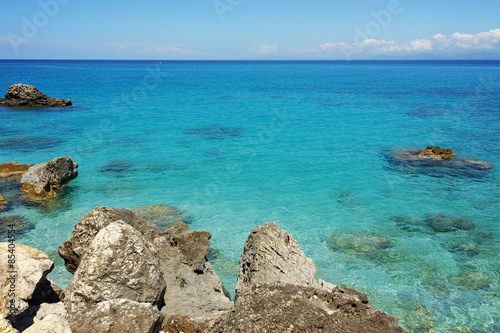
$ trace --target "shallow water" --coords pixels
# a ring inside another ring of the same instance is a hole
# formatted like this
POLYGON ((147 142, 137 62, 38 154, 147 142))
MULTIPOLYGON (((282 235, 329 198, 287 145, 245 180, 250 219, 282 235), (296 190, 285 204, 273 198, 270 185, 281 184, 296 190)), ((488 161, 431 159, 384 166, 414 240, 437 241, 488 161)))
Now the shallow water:
MULTIPOLYGON (((67 154, 80 164, 78 178, 70 183, 60 201, 38 206, 25 202, 11 186, 0 191, 13 204, 2 216, 23 216, 35 225, 18 240, 56 256, 57 247, 69 237, 76 222, 89 210, 101 205, 128 208, 156 204, 174 205, 193 217, 190 228, 212 232, 212 246, 220 251, 212 263, 229 291, 235 288, 238 261, 251 228, 273 220, 297 239, 305 253, 315 261, 318 277, 336 284, 355 287, 368 294, 373 305, 399 317, 402 326, 415 332, 448 332, 457 327, 469 327, 481 332, 500 332, 499 272, 499 237, 500 185, 497 169, 472 174, 453 170, 405 169, 394 165, 388 155, 393 147, 423 148, 431 144, 453 149, 458 155, 500 165, 500 62, 275 62, 29 61, 0 61, 0 90, 16 83, 33 84, 49 96, 72 99, 74 105, 66 108, 9 109, 0 107, 0 161, 41 162, 67 154), (476 226, 469 230, 435 231, 426 220, 428 213, 463 218, 476 226), (328 238, 334 234, 361 234, 360 246, 329 246, 328 238), (364 232, 384 236, 391 245, 371 246, 374 236, 363 239, 364 232)), ((50 277, 64 287, 70 278, 59 259, 50 277)))

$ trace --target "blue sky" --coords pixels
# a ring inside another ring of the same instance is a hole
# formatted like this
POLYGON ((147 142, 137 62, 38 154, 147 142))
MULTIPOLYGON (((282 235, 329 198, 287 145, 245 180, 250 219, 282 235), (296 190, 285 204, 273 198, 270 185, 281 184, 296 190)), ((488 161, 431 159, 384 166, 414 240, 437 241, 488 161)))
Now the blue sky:
POLYGON ((0 17, 0 59, 336 59, 340 60, 371 59, 500 59, 500 0, 473 1, 457 0, 356 0, 349 1, 331 0, 180 0, 16 0, 3 2, 0 17))

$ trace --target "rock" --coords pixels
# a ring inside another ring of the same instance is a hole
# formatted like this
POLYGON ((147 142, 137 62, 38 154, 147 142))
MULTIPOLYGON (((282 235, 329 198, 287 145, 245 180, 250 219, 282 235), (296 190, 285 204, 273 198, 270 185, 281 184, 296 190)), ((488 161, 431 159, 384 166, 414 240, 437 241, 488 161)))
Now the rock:
POLYGON ((4 315, 0 315, 0 332, 5 333, 18 333, 19 331, 12 326, 11 322, 7 319, 6 319, 4 315))
POLYGON ((71 327, 73 333, 86 333, 90 332, 103 333, 155 333, 159 332, 161 323, 160 317, 160 313, 157 308, 150 304, 137 302, 127 299, 112 299, 107 301, 103 301, 92 307, 89 310, 79 314, 78 318, 72 323, 71 327))
POLYGON ((44 278, 38 285, 34 292, 31 300, 29 304, 32 305, 36 305, 44 303, 56 303, 60 302, 64 300, 64 291, 51 280, 52 279, 44 278))
POLYGON ((44 281, 47 275, 54 267, 53 263, 46 254, 41 251, 22 244, 5 242, 0 244, 0 282, 0 290, 2 297, 0 297, 0 314, 4 315, 9 319, 27 309, 34 293, 39 284, 44 281), (15 298, 8 296, 12 284, 15 288, 15 298), (8 263, 9 255, 15 254, 15 263, 8 263), (17 273, 9 273, 13 270, 17 273))
POLYGON ((15 84, 10 86, 8 91, 4 99, 0 98, 0 105, 10 107, 29 106, 41 107, 39 106, 48 107, 55 107, 68 106, 72 105, 71 100, 67 99, 58 99, 50 97, 42 93, 35 87, 30 85, 20 84, 15 84))
POLYGON ((33 164, 24 164, 17 162, 8 162, 0 164, 0 178, 13 177, 19 177, 23 175, 29 168, 33 166, 33 164))
POLYGON ((22 332, 26 333, 73 333, 67 320, 60 316, 55 314, 50 314, 46 316, 41 320, 36 322, 31 326, 22 332))
POLYGON ((423 157, 428 157, 433 158, 437 160, 451 160, 455 154, 450 150, 452 149, 442 149, 438 147, 432 146, 431 146, 419 151, 412 151, 411 154, 423 157))
POLYGON ((56 196, 56 190, 58 190, 65 186, 68 182, 77 177, 78 173, 78 164, 72 161, 70 157, 65 156, 65 157, 56 158, 48 162, 37 164, 24 173, 21 179, 21 191, 25 192, 32 199, 42 199, 56 196))
POLYGON ((255 283, 274 283, 278 282, 291 284, 301 286, 316 286, 317 282, 315 278, 316 271, 312 260, 306 257, 291 234, 280 228, 273 222, 268 222, 261 226, 255 227, 250 234, 245 244, 243 253, 241 257, 237 280, 236 291, 237 297, 241 290, 255 283))
POLYGON ((59 255, 64 259, 66 268, 70 273, 74 273, 79 265, 81 259, 85 253, 96 234, 103 228, 116 221, 120 220, 130 225, 142 233, 148 241, 152 242, 155 237, 161 232, 156 226, 138 217, 133 213, 126 209, 120 209, 105 207, 97 207, 85 215, 75 226, 72 234, 69 239, 64 242, 59 248, 59 255))
POLYGON ((392 332, 403 333, 403 329, 398 326, 398 319, 372 307, 368 302, 366 295, 351 289, 336 287, 330 291, 309 287, 279 283, 270 285, 254 283, 251 287, 240 290, 238 297, 231 311, 219 317, 207 331, 216 333, 233 332, 355 332, 371 333, 392 332))
POLYGON ((161 306, 165 289, 165 284, 160 272, 157 249, 138 231, 121 220, 110 224, 98 232, 90 244, 65 292, 64 302, 73 328, 79 315, 98 303, 115 299, 122 298, 142 303, 147 303, 157 306, 161 306))
POLYGON ((164 322, 164 326, 161 332, 168 333, 201 333, 205 331, 191 319, 187 316, 178 315, 174 315, 164 319, 163 324, 164 322))
POLYGON ((492 282, 488 280, 483 272, 471 271, 464 271, 457 275, 458 276, 453 276, 449 278, 449 282, 456 286, 461 290, 472 290, 485 289, 489 287, 492 282))
POLYGON ((169 205, 157 204, 158 205, 153 205, 138 207, 130 210, 134 213, 141 218, 156 225, 162 230, 170 227, 177 222, 181 221, 188 224, 192 221, 193 218, 185 212, 181 211, 177 208, 169 205))
POLYGON ((467 165, 472 168, 475 168, 479 170, 489 170, 494 168, 495 167, 494 165, 490 163, 485 161, 475 160, 465 159, 464 162, 467 165))
POLYGON ((178 316, 185 316, 197 327, 205 327, 212 318, 227 311, 233 304, 226 295, 222 283, 205 257, 206 252, 210 245, 211 234, 207 232, 191 231, 185 223, 179 221, 172 227, 164 231, 154 241, 155 246, 159 249, 160 268, 168 289, 164 295, 165 305, 162 310, 166 322, 170 320, 178 321, 178 316))
POLYGON ((6 199, 5 199, 1 193, 0 194, 0 206, 7 205, 8 203, 6 199))
POLYGON ((335 231, 332 236, 326 238, 326 240, 328 247, 336 251, 341 250, 352 250, 361 253, 370 253, 375 251, 389 248, 392 246, 390 241, 383 235, 371 232, 359 232, 359 233, 348 231, 335 231))
POLYGON ((433 214, 429 214, 425 217, 424 221, 430 228, 436 232, 452 232, 458 230, 472 230, 476 227, 474 223, 470 220, 459 217, 450 217, 440 213, 435 213, 433 214))

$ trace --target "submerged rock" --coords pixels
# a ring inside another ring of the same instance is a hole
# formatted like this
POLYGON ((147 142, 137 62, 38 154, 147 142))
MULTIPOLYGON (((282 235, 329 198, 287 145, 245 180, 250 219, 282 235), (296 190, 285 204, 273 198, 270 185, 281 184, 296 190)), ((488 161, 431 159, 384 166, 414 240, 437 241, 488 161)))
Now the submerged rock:
POLYGON ((6 162, 8 163, 4 163, 0 164, 0 178, 11 177, 21 177, 29 168, 33 166, 33 164, 24 164, 17 162, 6 162))
POLYGON ((132 163, 128 161, 122 160, 114 160, 106 163, 101 167, 100 171, 104 173, 111 173, 118 177, 122 176, 126 173, 130 172, 133 168, 134 167, 132 163))
POLYGON ((467 219, 459 217, 450 217, 445 215, 441 213, 436 213, 434 214, 429 214, 425 217, 424 221, 430 228, 436 232, 452 232, 458 230, 471 230, 475 228, 475 224, 471 221, 467 219))
POLYGON ((59 145, 64 141, 59 137, 40 137, 20 136, 16 136, 0 140, 0 148, 7 150, 10 150, 24 152, 32 152, 35 150, 42 150, 52 148, 59 145))
POLYGON ((135 215, 134 213, 126 209, 120 209, 105 207, 96 207, 95 209, 87 213, 75 226, 72 234, 69 239, 59 246, 59 255, 64 259, 66 268, 70 273, 74 273, 79 265, 81 258, 83 257, 95 236, 99 231, 114 222, 120 220, 130 225, 142 233, 148 241, 152 242, 156 235, 160 233, 159 228, 135 215))
POLYGON ((483 272, 471 271, 464 271, 459 274, 455 276, 449 278, 450 283, 456 286, 461 290, 471 290, 484 289, 490 287, 491 281, 485 277, 487 276, 483 272))
POLYGON ((326 242, 329 248, 336 251, 341 250, 352 250, 361 253, 369 253, 392 247, 391 242, 383 235, 371 232, 364 232, 342 231, 336 231, 331 236, 326 238, 326 242))
POLYGON ((141 218, 156 225, 162 230, 170 227, 177 222, 181 221, 188 224, 192 221, 193 217, 173 206, 160 204, 155 204, 157 205, 153 205, 138 207, 130 210, 141 218))
POLYGON ((14 230, 17 238, 29 231, 35 228, 34 223, 22 216, 5 216, 0 218, 0 231, 2 235, 7 235, 9 230, 14 230))
POLYGON ((27 194, 32 199, 37 200, 57 196, 56 191, 64 187, 68 182, 77 177, 78 173, 78 164, 72 161, 70 157, 65 156, 65 157, 56 158, 48 162, 36 164, 36 165, 29 168, 23 175, 21 179, 21 191, 27 194))
POLYGON ((30 85, 22 84, 15 84, 10 86, 6 95, 5 94, 5 99, 0 98, 0 106, 15 107, 23 106, 38 107, 55 107, 68 106, 72 105, 71 100, 67 99, 58 99, 50 97, 42 93, 35 87, 30 85))

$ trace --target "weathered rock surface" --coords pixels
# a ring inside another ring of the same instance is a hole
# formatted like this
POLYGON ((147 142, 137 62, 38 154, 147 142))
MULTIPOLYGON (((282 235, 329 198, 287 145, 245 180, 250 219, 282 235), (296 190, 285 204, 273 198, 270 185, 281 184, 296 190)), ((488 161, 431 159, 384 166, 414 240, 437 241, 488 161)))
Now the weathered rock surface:
POLYGON ((69 239, 62 244, 59 248, 59 254, 65 261, 66 269, 71 273, 75 272, 80 262, 80 260, 86 252, 95 236, 99 231, 114 222, 120 220, 130 225, 142 233, 148 241, 152 242, 154 237, 161 232, 156 226, 138 217, 133 213, 126 209, 120 209, 105 207, 97 207, 85 215, 75 226, 72 234, 69 239))
POLYGON ((67 314, 63 302, 51 304, 44 303, 39 306, 30 307, 29 310, 23 313, 23 317, 16 321, 16 326, 21 332, 36 333, 71 333, 71 329, 67 320, 67 314))
POLYGON ((126 299, 114 299, 101 302, 84 313, 80 313, 77 319, 71 325, 73 333, 155 333, 159 332, 161 324, 160 313, 156 307, 148 303, 141 303, 126 299))
POLYGON ((434 146, 430 146, 422 150, 416 151, 412 151, 411 154, 418 156, 424 157, 428 157, 433 158, 437 160, 448 160, 452 159, 455 154, 450 150, 452 149, 446 149, 434 146))
POLYGON ((13 177, 19 177, 23 175, 29 168, 33 166, 33 164, 23 164, 19 162, 8 162, 0 164, 0 178, 13 177))
POLYGON ((23 106, 38 107, 55 107, 68 106, 72 105, 71 100, 67 99, 57 99, 46 95, 42 93, 35 87, 30 85, 22 84, 15 84, 10 86, 8 91, 4 99, 0 98, 0 106, 15 107, 23 106))
POLYGON ((165 305, 162 310, 166 323, 174 321, 178 325, 180 316, 186 316, 188 319, 179 321, 185 325, 204 328, 212 318, 227 311, 233 304, 225 294, 221 281, 205 257, 206 252, 210 245, 211 234, 207 232, 193 231, 183 222, 177 222, 173 227, 162 232, 161 236, 156 238, 153 242, 159 251, 160 266, 167 288, 164 299, 165 305))
POLYGON ((318 286, 318 282, 315 279, 316 270, 311 259, 307 258, 301 250, 299 245, 292 235, 280 228, 273 222, 268 222, 261 226, 255 227, 250 234, 245 244, 243 253, 241 257, 236 288, 237 296, 241 290, 255 283, 265 284, 268 283, 285 283, 300 286, 318 286))
POLYGON ((12 313, 16 315, 28 308, 34 292, 37 287, 44 281, 47 275, 54 267, 53 263, 46 254, 41 251, 22 244, 14 243, 14 251, 15 259, 14 268, 8 262, 10 254, 8 245, 11 243, 0 243, 0 295, 3 295, 0 299, 0 313, 8 317, 6 318, 12 318, 11 311, 8 309, 12 298, 8 296, 11 282, 14 282, 15 292, 14 304, 17 311, 12 313), (14 269, 17 274, 9 273, 14 269), (14 275, 15 279, 11 279, 14 275))
POLYGON ((70 157, 65 156, 65 157, 56 158, 48 162, 40 163, 29 168, 23 175, 21 179, 21 191, 27 194, 32 199, 42 199, 56 196, 56 190, 58 190, 65 186, 68 182, 77 177, 78 173, 78 164, 72 161, 70 157))
POLYGON ((253 284, 250 288, 246 288, 240 291, 234 306, 229 313, 220 317, 207 332, 221 333, 226 332, 340 332, 364 333, 404 332, 402 328, 398 326, 398 319, 372 307, 368 302, 366 295, 351 289, 336 287, 332 291, 321 290, 317 288, 286 284, 253 284))
POLYGON ((1 193, 0 194, 0 206, 2 206, 8 204, 7 200, 5 199, 1 193))
POLYGON ((50 314, 46 316, 41 320, 36 322, 31 326, 22 332, 26 333, 73 333, 67 320, 60 316, 55 314, 50 314))
POLYGON ((101 302, 122 298, 142 303, 149 303, 156 306, 160 306, 163 300, 165 285, 159 269, 158 251, 139 231, 122 221, 117 221, 100 230, 90 244, 88 250, 82 258, 79 266, 66 289, 64 301, 72 326, 80 315, 101 302))
POLYGON ((5 333, 18 333, 18 330, 13 327, 11 323, 6 317, 5 315, 0 314, 0 332, 5 333))

